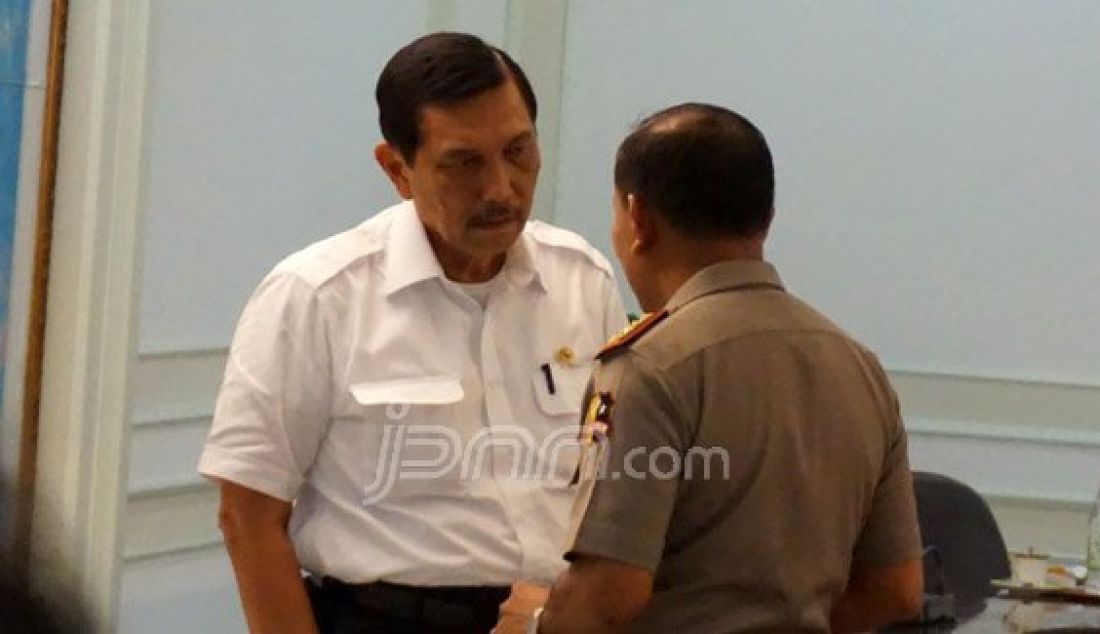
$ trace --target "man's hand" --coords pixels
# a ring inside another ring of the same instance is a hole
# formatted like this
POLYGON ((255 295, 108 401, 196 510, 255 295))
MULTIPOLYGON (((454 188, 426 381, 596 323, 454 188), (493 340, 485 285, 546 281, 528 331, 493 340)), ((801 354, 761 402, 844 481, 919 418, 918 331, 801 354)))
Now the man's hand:
POLYGON ((861 632, 915 617, 920 613, 923 595, 923 570, 921 558, 895 564, 872 568, 856 567, 851 573, 847 589, 833 607, 831 618, 831 630, 838 632, 861 632))
POLYGON ((653 573, 648 570, 607 558, 580 555, 558 579, 551 591, 542 615, 539 632, 543 634, 590 632, 625 632, 649 602, 653 585, 653 573))
POLYGON ((529 621, 536 609, 543 606, 546 601, 549 592, 548 588, 524 582, 518 582, 512 586, 512 594, 500 607, 500 619, 492 634, 523 634, 529 621))

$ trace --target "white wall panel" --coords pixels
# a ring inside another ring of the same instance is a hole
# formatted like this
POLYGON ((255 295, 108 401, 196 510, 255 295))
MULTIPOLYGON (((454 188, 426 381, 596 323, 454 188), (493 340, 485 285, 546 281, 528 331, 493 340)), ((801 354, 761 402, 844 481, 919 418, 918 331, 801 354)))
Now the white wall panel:
POLYGON ((1010 495, 1023 498, 1037 498, 1081 505, 1087 508, 1093 499, 1100 480, 1100 435, 1052 437, 1042 428, 1036 428, 1023 435, 1018 428, 1010 436, 1003 427, 994 427, 959 421, 930 421, 910 419, 907 423, 912 439, 910 453, 914 468, 954 475, 981 491, 991 495, 1010 495))
POLYGON ((215 398, 220 385, 226 361, 227 349, 223 347, 207 349, 152 352, 141 353, 134 374, 134 393, 133 400, 134 422, 138 424, 212 415, 215 398))
POLYGON ((205 634, 244 634, 247 630, 235 588, 231 566, 223 548, 219 546, 157 557, 127 562, 123 579, 119 633, 124 634, 192 634, 198 632, 205 634))
POLYGON ((1083 557, 1085 523, 1100 480, 1100 427, 1097 423, 1100 401, 1100 388, 1094 387, 898 371, 889 373, 898 392, 910 438, 910 461, 914 469, 944 473, 971 485, 988 500, 1010 548, 1023 550, 1030 548, 1071 557, 1083 557))
POLYGON ((217 525, 218 494, 215 486, 205 483, 169 487, 133 493, 129 497, 125 522, 125 556, 128 560, 161 556, 221 544, 221 535, 217 525))
POLYGON ((131 428, 131 460, 129 478, 129 491, 134 492, 148 492, 164 487, 178 486, 184 483, 200 481, 196 469, 210 426, 210 418, 199 418, 165 423, 137 425, 131 428))

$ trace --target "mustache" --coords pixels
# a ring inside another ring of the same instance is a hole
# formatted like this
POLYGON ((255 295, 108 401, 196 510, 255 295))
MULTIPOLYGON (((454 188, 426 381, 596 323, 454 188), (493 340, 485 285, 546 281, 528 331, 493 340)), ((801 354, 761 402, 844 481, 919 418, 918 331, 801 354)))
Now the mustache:
POLYGON ((494 223, 510 219, 521 217, 521 210, 517 207, 500 203, 486 203, 478 208, 469 220, 475 224, 490 223, 494 223))

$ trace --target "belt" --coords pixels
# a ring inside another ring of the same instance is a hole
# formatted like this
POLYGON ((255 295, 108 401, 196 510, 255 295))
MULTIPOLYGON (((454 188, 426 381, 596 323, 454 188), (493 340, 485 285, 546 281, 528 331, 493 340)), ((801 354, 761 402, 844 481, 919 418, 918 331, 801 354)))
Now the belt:
POLYGON ((499 607, 509 596, 512 589, 508 586, 408 586, 379 581, 367 584, 348 584, 330 577, 325 577, 319 585, 326 592, 337 592, 347 595, 363 608, 405 620, 416 621, 450 627, 463 627, 469 624, 488 622, 495 623, 499 612, 499 607))

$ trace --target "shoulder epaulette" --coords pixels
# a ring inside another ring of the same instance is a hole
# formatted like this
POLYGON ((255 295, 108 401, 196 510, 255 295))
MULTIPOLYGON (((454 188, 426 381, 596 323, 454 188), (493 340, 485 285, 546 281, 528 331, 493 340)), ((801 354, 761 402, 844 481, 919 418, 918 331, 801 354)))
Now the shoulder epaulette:
POLYGON ((627 348, 662 321, 670 314, 666 309, 662 311, 648 314, 625 329, 607 342, 597 354, 595 359, 602 359, 611 354, 627 348))

